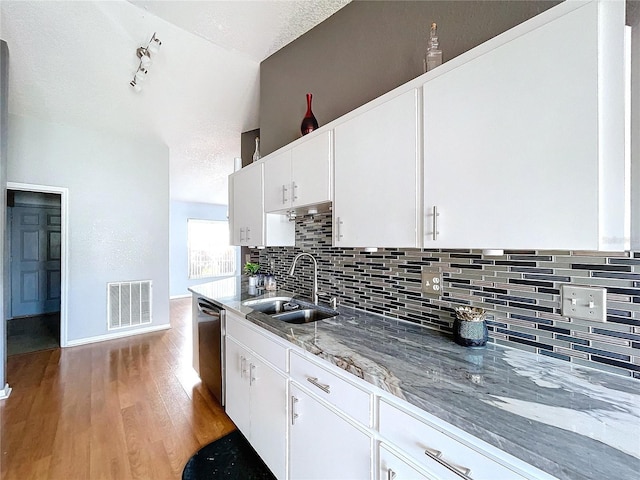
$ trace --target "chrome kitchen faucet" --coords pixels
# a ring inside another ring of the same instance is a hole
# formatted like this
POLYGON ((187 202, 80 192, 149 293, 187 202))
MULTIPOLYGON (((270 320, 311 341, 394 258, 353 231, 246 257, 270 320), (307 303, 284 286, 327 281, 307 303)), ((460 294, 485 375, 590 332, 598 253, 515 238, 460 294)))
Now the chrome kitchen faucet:
POLYGON ((299 258, 303 256, 308 256, 313 262, 314 267, 313 288, 313 300, 314 304, 318 305, 318 284, 317 280, 318 276, 318 265, 316 259, 309 253, 304 252, 297 255, 294 259, 291 267, 289 271, 289 275, 292 276, 294 275, 296 263, 299 258))

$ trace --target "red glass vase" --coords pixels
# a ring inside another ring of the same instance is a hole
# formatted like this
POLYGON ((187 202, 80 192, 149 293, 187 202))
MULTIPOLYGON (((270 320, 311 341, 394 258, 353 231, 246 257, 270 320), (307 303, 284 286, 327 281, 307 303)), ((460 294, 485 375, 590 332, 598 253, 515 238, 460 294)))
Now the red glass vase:
POLYGON ((303 136, 313 131, 318 128, 318 123, 312 111, 312 96, 311 92, 306 94, 307 102, 307 110, 301 124, 301 132, 303 136))

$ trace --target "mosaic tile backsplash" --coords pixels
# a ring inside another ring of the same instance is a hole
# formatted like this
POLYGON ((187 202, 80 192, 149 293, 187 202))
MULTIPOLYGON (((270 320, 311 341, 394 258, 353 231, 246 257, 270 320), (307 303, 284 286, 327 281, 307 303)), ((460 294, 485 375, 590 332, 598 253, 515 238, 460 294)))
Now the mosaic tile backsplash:
POLYGON ((296 219, 296 247, 273 247, 250 250, 251 258, 275 274, 279 287, 311 297, 313 267, 308 259, 299 259, 294 278, 287 275, 295 254, 303 251, 315 255, 319 267, 318 282, 320 291, 338 298, 340 304, 448 331, 452 330, 454 306, 469 305, 485 308, 488 312, 487 320, 491 342, 508 346, 615 373, 640 379, 640 252, 601 253, 597 252, 532 250, 522 251, 505 250, 503 256, 483 256, 480 250, 381 249, 372 254, 359 249, 332 247, 332 230, 330 213, 296 219), (567 318, 560 314, 560 287, 563 283, 607 288, 607 323, 600 323, 567 318), (443 273, 443 292, 441 298, 427 297, 421 291, 421 269, 426 266, 439 268, 443 273))

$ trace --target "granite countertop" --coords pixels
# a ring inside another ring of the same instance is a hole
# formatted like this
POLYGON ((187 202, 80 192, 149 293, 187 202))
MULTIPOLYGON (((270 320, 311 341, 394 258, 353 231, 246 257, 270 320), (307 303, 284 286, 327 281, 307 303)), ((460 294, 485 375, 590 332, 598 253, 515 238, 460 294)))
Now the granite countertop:
MULTIPOLYGON (((436 330, 350 308, 339 307, 340 316, 304 325, 287 324, 242 305, 242 301, 262 295, 264 291, 249 290, 244 279, 235 277, 190 288, 193 293, 207 298, 222 307, 246 318, 255 324, 332 363, 378 387, 560 479, 640 479, 640 381, 493 344, 476 350, 454 344, 452 336, 436 330)), ((290 292, 275 291, 264 296, 292 295, 290 292)))

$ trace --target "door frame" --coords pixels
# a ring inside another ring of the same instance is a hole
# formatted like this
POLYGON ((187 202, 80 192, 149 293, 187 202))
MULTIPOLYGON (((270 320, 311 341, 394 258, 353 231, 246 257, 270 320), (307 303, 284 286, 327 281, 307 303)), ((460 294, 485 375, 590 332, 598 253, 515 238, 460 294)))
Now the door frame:
MULTIPOLYGON (((60 304, 60 347, 67 347, 68 341, 68 267, 69 260, 68 238, 68 203, 69 189, 65 187, 61 187, 11 182, 7 182, 7 190, 13 190, 43 193, 51 193, 60 195, 61 220, 61 281, 60 304)), ((7 208, 5 204, 4 208, 7 208)))

